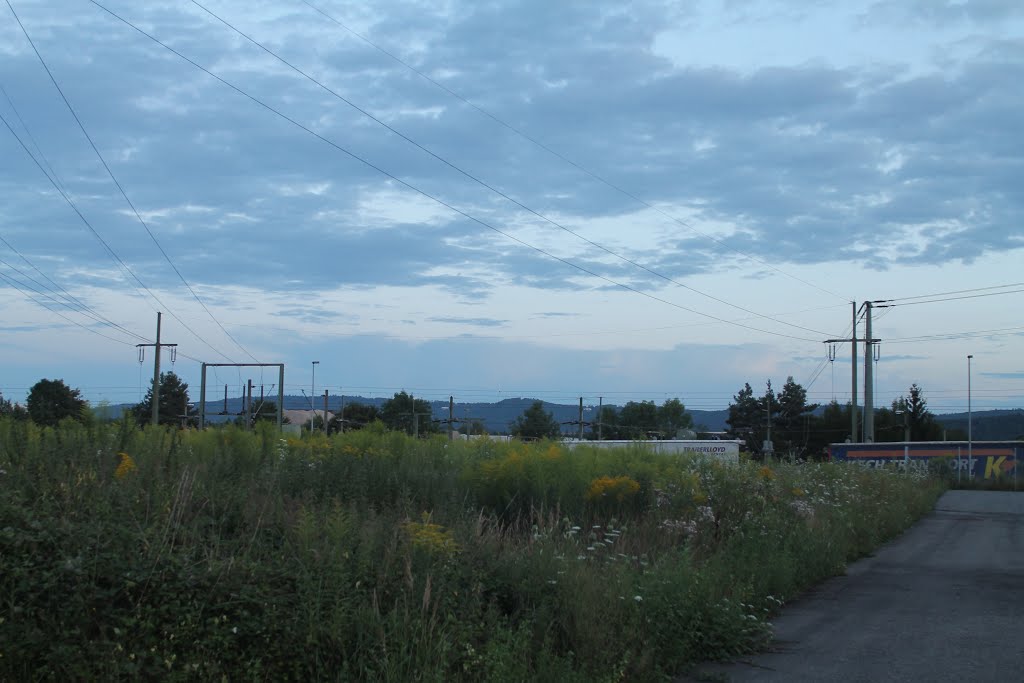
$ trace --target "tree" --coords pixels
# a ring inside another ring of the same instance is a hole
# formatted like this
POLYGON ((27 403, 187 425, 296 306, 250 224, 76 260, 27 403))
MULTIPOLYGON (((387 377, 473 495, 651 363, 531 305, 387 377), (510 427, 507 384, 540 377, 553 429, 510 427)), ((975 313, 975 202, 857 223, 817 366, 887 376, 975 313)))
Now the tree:
POLYGON ((61 380, 54 380, 42 379, 32 387, 27 399, 27 411, 32 421, 40 425, 54 426, 64 418, 70 417, 79 421, 85 421, 86 401, 80 397, 80 391, 69 387, 61 380))
POLYGON ((432 409, 428 401, 421 399, 416 399, 407 392, 403 391, 394 394, 393 398, 385 401, 382 406, 380 418, 388 428, 394 430, 402 430, 409 434, 420 434, 437 431, 437 425, 432 422, 432 409))
POLYGON ((809 430, 805 450, 806 456, 810 459, 824 459, 827 455, 828 445, 854 439, 850 436, 851 420, 849 403, 841 405, 834 400, 825 406, 820 416, 811 416, 809 430))
POLYGON ((734 396, 733 401, 729 406, 728 411, 729 415, 726 421, 734 435, 739 436, 750 433, 761 414, 757 399, 754 398, 752 388, 749 383, 745 383, 744 387, 734 396))
POLYGON ((592 426, 591 433, 591 438, 596 439, 600 431, 602 440, 617 440, 623 438, 620 428, 618 412, 614 406, 603 405, 598 413, 597 422, 592 426), (600 430, 598 427, 598 422, 600 425, 600 430))
MULTIPOLYGON (((173 372, 165 372, 160 374, 159 386, 160 390, 158 424, 176 426, 181 424, 182 416, 188 408, 188 384, 184 382, 173 372)), ((135 418, 141 426, 152 422, 153 389, 150 387, 141 403, 135 405, 132 409, 135 418)))
MULTIPOLYGON (((903 413, 896 416, 896 422, 909 429, 911 441, 929 441, 942 440, 942 427, 936 421, 933 414, 927 409, 927 402, 924 397, 922 388, 914 382, 909 389, 909 396, 902 396, 892 402, 892 410, 894 414, 903 413)), ((891 440, 904 440, 907 436, 902 432, 899 437, 891 440)))
POLYGON ((773 416, 774 438, 782 445, 788 453, 798 456, 806 455, 809 438, 811 415, 819 406, 819 404, 808 404, 806 400, 806 390, 789 375, 781 393, 777 396, 777 414, 773 416))
POLYGON ((684 405, 677 397, 666 401, 657 411, 658 421, 658 428, 664 438, 671 439, 676 437, 680 431, 693 428, 693 418, 687 411, 684 405))
POLYGON ((554 418, 552 414, 544 410, 542 401, 537 400, 518 417, 512 426, 512 434, 520 438, 534 439, 545 438, 559 438, 561 431, 561 426, 554 418))
MULTIPOLYGON (((254 423, 259 420, 276 422, 277 418, 277 406, 276 402, 264 399, 265 400, 254 399, 252 403, 252 419, 254 423)), ((284 423, 290 422, 287 417, 281 416, 284 423)), ((163 413, 162 400, 161 401, 161 418, 163 413)))
POLYGON ((328 423, 328 433, 334 433, 340 431, 343 423, 345 431, 353 431, 361 429, 376 421, 381 419, 381 414, 377 407, 372 405, 353 402, 345 405, 341 413, 331 418, 328 423))
POLYGON ((629 401, 621 410, 618 417, 619 430, 624 438, 635 439, 647 439, 659 432, 659 415, 657 405, 652 401, 643 401, 639 402, 629 401))
POLYGON ((9 400, 3 398, 2 393, 0 393, 0 418, 5 417, 10 417, 17 421, 29 420, 29 414, 25 407, 17 403, 13 403, 9 400))

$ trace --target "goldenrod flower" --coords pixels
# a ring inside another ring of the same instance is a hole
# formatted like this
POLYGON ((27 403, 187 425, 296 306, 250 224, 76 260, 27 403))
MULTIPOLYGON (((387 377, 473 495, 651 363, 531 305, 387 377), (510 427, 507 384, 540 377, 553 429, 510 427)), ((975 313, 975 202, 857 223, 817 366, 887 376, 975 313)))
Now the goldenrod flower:
POLYGON ((620 503, 637 493, 640 488, 640 484, 628 476, 614 477, 604 476, 592 481, 584 497, 588 501, 594 502, 604 499, 613 499, 620 503))
POLYGON ((131 456, 122 452, 118 454, 121 459, 114 473, 115 478, 121 480, 137 469, 136 465, 131 456))

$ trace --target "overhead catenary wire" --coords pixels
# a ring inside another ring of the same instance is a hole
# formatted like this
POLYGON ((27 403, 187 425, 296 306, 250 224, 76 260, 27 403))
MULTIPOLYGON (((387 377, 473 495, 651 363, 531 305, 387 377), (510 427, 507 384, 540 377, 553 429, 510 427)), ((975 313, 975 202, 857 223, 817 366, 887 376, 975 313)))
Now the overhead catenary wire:
MULTIPOLYGON (((10 0, 5 0, 15 18, 25 37, 46 73, 100 162, 139 222, 172 269, 194 298, 213 321, 236 346, 244 353, 258 362, 256 358, 246 349, 225 329, 190 285, 158 240, 129 197, 91 137, 74 108, 63 91, 45 60, 18 16, 10 0)), ((170 315, 181 322, 173 312, 168 310, 170 315)))
POLYGON ((299 0, 304 4, 343 29, 448 94, 462 102, 511 132, 573 167, 602 184, 654 211, 671 221, 719 245, 726 249, 773 271, 807 286, 848 302, 850 297, 842 296, 786 272, 763 260, 727 245, 723 240, 698 230, 687 222, 646 201, 642 198, 586 168, 469 100, 349 27, 319 7, 305 0, 299 0))
POLYGON ((607 254, 662 280, 724 305, 731 307, 757 317, 807 332, 821 334, 825 333, 792 323, 775 319, 700 290, 661 273, 590 239, 534 209, 469 172, 428 148, 339 93, 238 28, 196 0, 189 1, 228 28, 321 89, 438 161, 459 174, 554 227, 607 254))
POLYGON ((320 140, 340 152, 361 163, 410 190, 485 228, 503 236, 520 245, 590 276, 654 301, 707 318, 764 334, 808 342, 817 340, 772 331, 738 323, 731 323, 725 319, 670 301, 608 277, 552 253, 515 236, 416 186, 340 145, 228 81, 95 0, 88 1, 116 19, 256 104, 320 140))

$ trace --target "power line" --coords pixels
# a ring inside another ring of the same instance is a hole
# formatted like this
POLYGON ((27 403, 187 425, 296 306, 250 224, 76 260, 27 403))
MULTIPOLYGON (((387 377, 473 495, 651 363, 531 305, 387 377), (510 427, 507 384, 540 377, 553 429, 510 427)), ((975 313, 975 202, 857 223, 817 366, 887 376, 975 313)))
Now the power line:
MULTIPOLYGON (((103 245, 107 252, 123 269, 129 275, 156 301, 168 311, 170 315, 196 338, 216 353, 226 358, 230 361, 231 359, 213 347, 176 315, 151 291, 100 235, 81 212, 71 198, 58 185, 42 166, 4 117, 0 114, 0 119, 43 174, 51 183, 93 235, 103 245)), ((142 296, 141 292, 136 288, 137 292, 142 296)))
POLYGON ((819 331, 772 318, 768 316, 748 309, 702 291, 671 278, 578 233, 528 206, 436 153, 372 114, 279 55, 233 25, 196 0, 191 0, 192 3, 231 30, 334 97, 456 172, 492 192, 530 214, 596 248, 651 275, 717 302, 761 318, 816 334, 826 334, 819 331))
MULTIPOLYGON (((57 299, 53 294, 59 294, 10 263, 0 259, 0 264, 9 268, 40 288, 49 290, 46 292, 30 286, 38 294, 45 297, 54 305, 69 308, 91 319, 96 322, 127 334, 131 336, 145 341, 145 337, 137 334, 111 321, 96 313, 76 300, 78 307, 57 299)), ((0 236, 0 241, 7 242, 0 236)), ((8 276, 7 280, 14 280, 8 276)))
POLYGON ((372 47, 418 75, 440 89, 512 132, 606 186, 658 213, 666 218, 711 241, 728 250, 814 289, 847 301, 850 297, 844 297, 788 273, 771 264, 728 245, 723 241, 713 236, 698 230, 687 222, 670 214, 627 190, 596 174, 472 102, 352 29, 325 11, 305 0, 300 0, 304 4, 372 47))
POLYGON ((883 303, 904 301, 908 300, 930 298, 951 295, 972 293, 1000 289, 1006 289, 1016 287, 1024 287, 1024 282, 1001 285, 976 288, 943 292, 925 295, 921 295, 888 299, 875 303, 883 303))
MULTIPOLYGON (((1000 295, 1018 293, 1024 292, 1024 289, 1015 289, 1015 290, 991 292, 986 293, 933 299, 925 301, 910 301, 902 303, 880 303, 879 308, 925 304, 935 303, 959 300, 981 298, 1000 295)), ((882 300, 886 302, 891 301, 900 301, 898 300, 882 300)))
POLYGON ((945 333, 941 334, 889 339, 885 343, 905 343, 927 341, 932 341, 965 339, 977 337, 998 336, 1014 335, 1024 333, 1024 327, 1011 327, 1007 328, 1002 328, 964 332, 945 333))
MULTIPOLYGON (((224 333, 238 348, 251 357, 256 360, 221 324, 192 288, 143 219, 109 166, 97 147, 36 46, 11 4, 9 0, 5 0, 23 33, 50 79, 52 83, 96 155, 119 191, 146 232, 175 273, 202 308, 224 333)), ((168 308, 168 313, 177 320, 182 321, 168 308)))
POLYGON ((600 274, 556 255, 517 237, 417 187, 325 137, 214 73, 101 4, 95 0, 88 1, 113 17, 256 104, 260 106, 353 159, 376 171, 397 183, 471 221, 507 238, 516 243, 586 274, 618 287, 661 303, 714 320, 757 332, 801 341, 812 342, 816 340, 771 331, 728 321, 722 318, 690 308, 648 293, 600 274))
MULTIPOLYGON (((28 299, 52 312, 68 322, 85 330, 109 340, 115 342, 129 346, 133 346, 133 343, 112 337, 102 333, 97 330, 83 324, 65 315, 60 311, 50 306, 45 300, 38 300, 33 298, 26 290, 23 284, 3 273, 0 273, 0 278, 7 281, 20 292, 25 295, 28 299)), ((33 289, 33 291, 39 292, 33 289)))

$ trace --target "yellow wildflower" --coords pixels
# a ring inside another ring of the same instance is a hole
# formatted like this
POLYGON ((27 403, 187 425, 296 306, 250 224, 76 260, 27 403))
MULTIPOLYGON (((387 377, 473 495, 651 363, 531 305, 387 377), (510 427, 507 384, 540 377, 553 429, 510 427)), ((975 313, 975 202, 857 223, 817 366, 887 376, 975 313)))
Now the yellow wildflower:
POLYGON ((458 552, 459 548, 453 537, 451 530, 446 529, 441 525, 430 522, 428 513, 423 515, 423 522, 406 522, 402 526, 413 546, 433 554, 448 556, 453 555, 458 552))
POLYGON ((131 456, 122 452, 118 454, 121 459, 115 471, 114 476, 119 480, 124 478, 137 469, 136 465, 131 456))
POLYGON ((805 495, 805 491, 802 489, 798 487, 794 487, 791 492, 794 497, 802 497, 805 495))
POLYGON ((605 499, 613 499, 620 503, 637 493, 640 488, 640 484, 628 476, 614 477, 604 476, 593 480, 584 496, 587 501, 593 502, 605 499))
POLYGON ((776 474, 769 466, 765 465, 759 469, 758 476, 766 481, 774 480, 776 478, 776 474))

